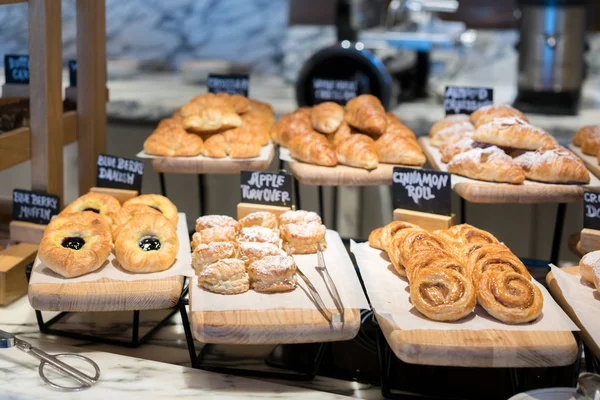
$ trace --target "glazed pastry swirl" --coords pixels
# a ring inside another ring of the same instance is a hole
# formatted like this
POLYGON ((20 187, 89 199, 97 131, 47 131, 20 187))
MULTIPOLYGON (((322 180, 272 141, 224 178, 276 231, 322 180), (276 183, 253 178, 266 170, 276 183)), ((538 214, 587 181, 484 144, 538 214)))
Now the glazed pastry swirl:
POLYGON ((453 269, 443 268, 422 268, 416 274, 410 285, 410 297, 413 304, 420 312, 430 319, 438 321, 455 321, 464 317, 472 312, 476 303, 476 297, 475 290, 469 279, 453 269))
POLYGON ((406 262, 405 267, 409 282, 413 280, 420 269, 425 268, 445 268, 452 269, 458 272, 463 276, 468 277, 468 270, 460 261, 455 258, 453 254, 445 250, 438 249, 434 249, 431 251, 422 251, 415 254, 406 262))
POLYGON ((416 253, 424 251, 430 251, 434 249, 447 249, 448 245, 446 241, 438 236, 422 229, 415 230, 412 230, 404 235, 400 236, 402 239, 399 243, 401 254, 400 260, 403 265, 416 253))
POLYGON ((531 276, 524 264, 507 248, 503 245, 492 245, 483 246, 472 253, 469 258, 470 264, 470 275, 473 282, 476 285, 486 271, 492 270, 517 273, 531 281, 531 276))
POLYGON ((543 303, 543 298, 540 289, 527 277, 513 271, 493 270, 488 270, 482 274, 479 280, 476 284, 477 298, 480 305, 492 316, 506 323, 513 324, 523 323, 535 320, 541 314, 543 303))

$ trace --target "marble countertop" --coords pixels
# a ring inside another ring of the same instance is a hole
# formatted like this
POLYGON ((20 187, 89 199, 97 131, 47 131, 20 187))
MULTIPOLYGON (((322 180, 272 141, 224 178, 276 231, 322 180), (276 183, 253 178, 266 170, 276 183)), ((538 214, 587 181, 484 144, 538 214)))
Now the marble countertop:
MULTIPOLYGON (((380 388, 370 385, 317 376, 313 381, 257 380, 210 372, 189 368, 190 364, 183 328, 179 314, 172 317, 167 324, 156 333, 148 343, 137 348, 129 348, 40 334, 38 328, 34 311, 25 296, 6 307, 0 307, 0 329, 14 333, 20 338, 51 353, 66 352, 82 353, 98 363, 102 371, 101 382, 89 390, 77 393, 68 393, 56 391, 45 385, 39 377, 37 369, 38 361, 15 348, 0 350, 0 399, 70 399, 104 399, 126 394, 128 399, 179 398, 208 395, 212 398, 236 399, 240 398, 299 398, 308 396, 317 399, 343 398, 347 396, 365 399, 381 399, 380 388)), ((116 312, 112 313, 72 313, 55 328, 74 330, 83 333, 89 333, 91 329, 108 337, 124 339, 131 335, 131 313, 116 312)), ((235 347, 231 349, 224 348, 223 355, 236 355, 235 367, 250 368, 262 363, 261 358, 256 356, 258 346, 235 347)), ((165 311, 145 311, 140 314, 140 336, 165 315, 165 311)), ((56 313, 43 312, 45 321, 56 313)), ((197 351, 203 346, 196 342, 197 351)))

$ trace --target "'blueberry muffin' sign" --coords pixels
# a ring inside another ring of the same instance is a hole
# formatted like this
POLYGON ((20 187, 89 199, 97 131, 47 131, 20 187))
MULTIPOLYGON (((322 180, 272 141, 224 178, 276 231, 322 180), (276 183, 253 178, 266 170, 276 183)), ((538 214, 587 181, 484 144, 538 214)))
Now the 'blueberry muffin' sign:
POLYGON ((51 194, 30 191, 18 189, 13 189, 13 220, 29 222, 37 224, 47 224, 51 221, 52 217, 59 214, 60 201, 59 197, 51 194))

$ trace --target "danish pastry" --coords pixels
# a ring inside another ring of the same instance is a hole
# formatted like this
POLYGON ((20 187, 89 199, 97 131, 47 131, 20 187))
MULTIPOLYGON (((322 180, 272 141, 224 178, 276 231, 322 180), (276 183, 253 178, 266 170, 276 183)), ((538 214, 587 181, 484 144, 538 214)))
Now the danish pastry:
POLYGON ((296 285, 296 280, 295 276, 296 270, 296 265, 294 261, 291 257, 283 256, 268 256, 260 260, 252 262, 248 268, 248 274, 250 278, 252 288, 259 292, 280 292, 294 290, 296 285))
POLYGON ((284 247, 290 249, 293 254, 309 254, 316 253, 319 245, 323 251, 326 247, 326 242, 325 238, 326 232, 326 228, 324 225, 313 222, 311 223, 286 224, 281 227, 281 236, 284 242, 284 247))
POLYGON ((207 244, 214 242, 235 242, 237 233, 234 227, 227 226, 222 227, 218 227, 208 228, 204 229, 199 232, 195 232, 192 236, 191 248, 194 250, 202 243, 207 244))
POLYGON ((238 245, 238 258, 245 262, 247 265, 257 260, 262 259, 268 256, 272 256, 281 255, 281 251, 279 247, 271 243, 251 242, 240 242, 238 245))
POLYGON ((124 226, 135 216, 141 214, 150 214, 161 215, 161 212, 156 209, 147 206, 143 204, 127 204, 122 207, 117 213, 113 214, 112 221, 112 225, 111 229, 112 233, 113 241, 116 241, 117 237, 124 226))
POLYGON ((146 214, 138 214, 131 219, 118 236, 115 245, 115 256, 124 270, 137 273, 146 273, 163 271, 171 267, 175 260, 179 247, 179 242, 174 225, 171 221, 162 215, 146 214))
POLYGON ((299 210, 290 210, 283 213, 279 215, 279 221, 280 225, 284 225, 292 223, 306 223, 315 222, 321 224, 322 222, 320 216, 316 213, 311 211, 299 210))
POLYGON ((125 202, 124 205, 138 204, 142 204, 157 210, 161 213, 175 225, 177 225, 178 221, 178 217, 177 210, 176 206, 167 198, 161 195, 155 194, 148 194, 135 197, 125 202))
POLYGON ((226 227, 228 226, 233 228, 237 231, 239 231, 240 227, 239 223, 233 218, 229 216, 223 215, 208 215, 200 217, 196 220, 196 231, 199 232, 204 229, 218 227, 226 227))
POLYGON ((580 268, 580 272, 582 279, 590 283, 594 283, 594 268, 600 267, 600 251, 594 251, 584 255, 581 259, 579 263, 580 268))
POLYGON ((252 226, 250 227, 246 227, 241 229, 238 235, 238 242, 253 242, 270 243, 275 245, 281 248, 281 240, 278 232, 268 228, 257 226, 252 226))
POLYGON ((57 216, 53 218, 47 226, 45 231, 49 231, 54 229, 58 229, 64 225, 70 223, 76 223, 86 225, 90 225, 97 224, 96 220, 102 224, 103 228, 110 231, 110 220, 104 216, 91 211, 84 211, 78 212, 65 214, 64 212, 57 216))
POLYGON ((84 224, 69 222, 63 224, 55 223, 53 229, 47 229, 39 246, 38 255, 42 263, 51 270, 64 277, 69 278, 80 276, 99 269, 110 255, 112 246, 110 232, 105 224, 99 219, 94 219, 84 224))
POLYGON ((478 302, 488 313, 499 320, 509 324, 518 324, 533 321, 541 314, 543 305, 543 297, 539 288, 529 279, 521 274, 512 271, 494 270, 488 270, 482 274, 480 279, 475 282, 478 302))
POLYGON ((91 192, 81 196, 63 210, 59 215, 64 215, 77 212, 86 211, 90 211, 102 215, 111 221, 111 215, 119 210, 121 206, 119 202, 115 197, 105 194, 91 192))
POLYGON ((476 304, 476 295, 475 290, 471 282, 462 274, 452 269, 446 268, 420 268, 411 281, 410 290, 410 299, 415 308, 427 317, 433 320, 440 321, 456 321, 466 316, 472 312, 476 304))
POLYGON ((221 294, 238 294, 248 291, 250 286, 245 264, 242 260, 236 259, 223 259, 205 267, 198 275, 198 285, 210 291, 221 294))
POLYGON ((251 213, 246 216, 242 218, 238 221, 241 227, 260 226, 272 229, 277 229, 278 225, 278 220, 277 216, 273 213, 264 211, 257 212, 251 213))
POLYGON ((199 273, 207 266, 216 262, 222 259, 232 258, 236 258, 237 254, 237 245, 233 242, 213 242, 209 243, 200 243, 194 248, 192 256, 192 267, 199 273))

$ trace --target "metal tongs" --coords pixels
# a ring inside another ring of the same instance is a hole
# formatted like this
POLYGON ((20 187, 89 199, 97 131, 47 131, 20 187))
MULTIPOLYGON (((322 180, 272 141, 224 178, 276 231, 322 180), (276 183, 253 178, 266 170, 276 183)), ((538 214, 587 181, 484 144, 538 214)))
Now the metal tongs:
POLYGON ((14 334, 0 330, 0 349, 5 348, 10 348, 15 346, 20 350, 40 360, 38 371, 41 379, 53 388, 68 391, 77 391, 88 388, 97 382, 100 376, 100 370, 98 365, 92 360, 87 357, 73 353, 64 353, 51 355, 41 350, 22 340, 16 338, 14 334), (44 367, 47 365, 71 378, 80 384, 79 386, 65 386, 57 384, 51 381, 46 377, 44 367), (76 358, 85 361, 95 369, 95 376, 92 377, 72 367, 58 358, 76 358))
POLYGON ((326 279, 326 284, 329 291, 340 316, 342 325, 344 322, 344 307, 342 302, 341 297, 333 280, 327 269, 323 254, 320 243, 317 243, 317 255, 318 265, 317 270, 323 272, 326 279))

